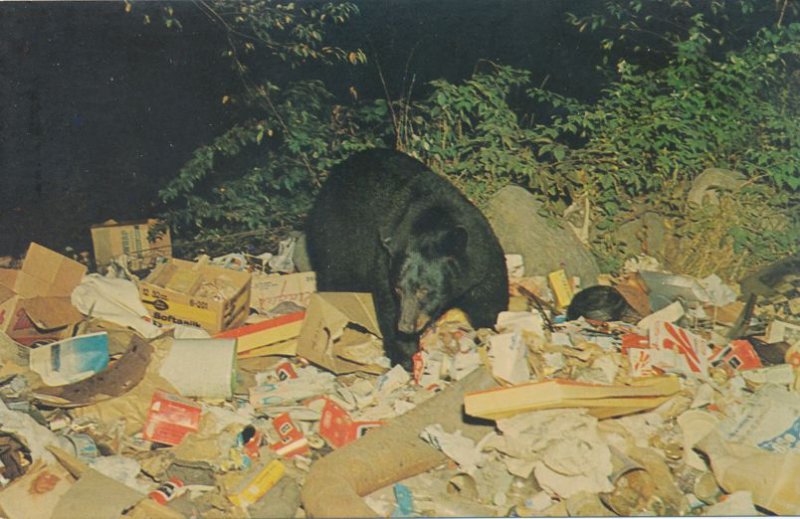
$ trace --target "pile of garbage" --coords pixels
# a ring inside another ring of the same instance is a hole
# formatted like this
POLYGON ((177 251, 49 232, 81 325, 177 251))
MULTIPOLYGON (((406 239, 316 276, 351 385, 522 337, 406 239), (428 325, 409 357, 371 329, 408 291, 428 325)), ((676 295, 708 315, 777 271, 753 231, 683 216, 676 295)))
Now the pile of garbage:
MULTIPOLYGON (((125 516, 129 517, 482 516, 743 515, 800 513, 800 378, 800 279, 795 258, 772 266, 731 288, 714 275, 701 279, 661 271, 652 259, 641 257, 627 265, 625 276, 582 291, 564 270, 525 278, 519 256, 507 256, 513 297, 493 330, 472 328, 466 315, 454 308, 423 335, 412 373, 391 364, 383 354, 372 299, 364 293, 316 293, 314 272, 294 272, 293 240, 286 240, 276 256, 239 254, 186 261, 169 257, 168 239, 153 256, 94 252, 103 273, 87 273, 87 266, 33 243, 19 268, 0 269, 0 512, 9 518, 125 516)), ((121 226, 107 225, 101 231, 127 232, 121 226)))

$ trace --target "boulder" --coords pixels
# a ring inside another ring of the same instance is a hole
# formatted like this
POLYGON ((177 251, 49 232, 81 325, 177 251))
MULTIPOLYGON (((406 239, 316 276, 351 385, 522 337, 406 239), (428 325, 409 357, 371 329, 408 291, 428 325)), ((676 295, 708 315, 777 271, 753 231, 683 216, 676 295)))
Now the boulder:
POLYGON ((656 258, 663 264, 666 260, 668 248, 670 244, 670 233, 664 217, 654 212, 645 212, 642 216, 635 220, 622 224, 615 234, 615 238, 625 249, 625 257, 635 256, 643 253, 656 258))
POLYGON ((595 259, 574 233, 554 219, 546 218, 540 215, 542 204, 526 189, 516 186, 506 186, 495 194, 490 201, 486 210, 486 215, 506 254, 521 254, 524 259, 526 276, 543 275, 563 267, 569 276, 580 276, 582 286, 586 287, 596 284, 600 272, 595 259))
POLYGON ((707 168, 693 180, 687 199, 690 205, 702 206, 705 202, 716 205, 719 203, 717 191, 720 189, 725 190, 734 191, 740 188, 745 184, 747 179, 743 174, 736 171, 718 168, 707 168))
POLYGON ((292 259, 297 272, 305 272, 312 271, 311 261, 308 255, 306 237, 305 233, 297 231, 297 232, 291 234, 298 239, 297 240, 293 252, 292 259))

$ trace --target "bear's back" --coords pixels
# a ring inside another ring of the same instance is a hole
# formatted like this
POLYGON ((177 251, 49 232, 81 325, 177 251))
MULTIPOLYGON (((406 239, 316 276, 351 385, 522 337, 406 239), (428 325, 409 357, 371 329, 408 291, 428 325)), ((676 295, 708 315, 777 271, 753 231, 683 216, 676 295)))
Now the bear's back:
POLYGON ((353 154, 334 168, 321 189, 309 218, 307 228, 309 248, 312 264, 317 271, 321 290, 373 290, 374 265, 378 262, 385 261, 387 253, 381 241, 388 238, 401 245, 412 237, 412 228, 419 217, 434 208, 446 211, 452 219, 470 231, 471 250, 481 250, 480 254, 475 255, 473 267, 480 271, 488 265, 502 260, 502 251, 485 217, 455 186, 416 159, 397 151, 384 149, 373 149, 353 154))

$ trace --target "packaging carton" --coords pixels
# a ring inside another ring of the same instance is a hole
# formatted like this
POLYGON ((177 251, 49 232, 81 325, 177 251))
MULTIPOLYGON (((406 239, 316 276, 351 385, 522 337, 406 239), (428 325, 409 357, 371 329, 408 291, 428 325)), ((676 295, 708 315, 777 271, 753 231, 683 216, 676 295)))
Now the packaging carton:
POLYGON ((82 315, 72 305, 70 301, 71 292, 80 282, 86 271, 85 266, 62 255, 35 243, 31 243, 20 270, 0 269, 0 329, 21 344, 30 345, 40 342, 49 342, 67 337, 72 326, 82 319, 82 315))
POLYGON ((381 337, 371 294, 365 293, 335 292, 322 292, 312 294, 297 344, 297 354, 335 373, 340 374, 361 370, 372 370, 374 366, 361 364, 345 357, 348 348, 371 342, 371 335, 381 337))
POLYGON ((384 421, 354 421, 347 411, 333 401, 326 398, 322 413, 320 420, 320 435, 335 449, 341 448, 345 445, 354 441, 366 434, 369 430, 383 425, 384 421))
POLYGON ((276 307, 282 303, 290 302, 304 308, 308 305, 312 293, 316 292, 316 274, 313 271, 282 275, 278 274, 272 275, 253 273, 251 304, 252 308, 263 314, 268 315, 273 313, 276 307))
MULTIPOLYGON (((251 352, 261 354, 270 354, 270 349, 264 347, 280 343, 296 338, 300 333, 306 312, 300 311, 232 329, 216 334, 215 338, 226 338, 235 339, 237 343, 237 353, 251 352)), ((281 354, 293 354, 294 352, 286 353, 282 345, 274 350, 281 354)))
POLYGON ((198 431, 203 407, 190 400, 158 390, 153 395, 143 430, 143 435, 146 440, 174 446, 180 444, 189 433, 198 431))
POLYGON ((249 273, 232 270, 200 263, 186 261, 172 258, 168 263, 160 265, 144 280, 139 283, 139 297, 155 322, 166 324, 183 324, 203 328, 211 334, 242 324, 247 317, 249 310, 251 278, 249 273))
POLYGON ((149 219, 141 221, 117 222, 111 219, 101 224, 95 225, 90 228, 94 251, 95 260, 98 268, 109 264, 113 258, 120 256, 124 254, 130 259, 129 267, 134 270, 154 267, 156 258, 172 256, 171 240, 168 228, 157 235, 153 241, 149 240, 149 231, 158 224, 158 220, 149 219))

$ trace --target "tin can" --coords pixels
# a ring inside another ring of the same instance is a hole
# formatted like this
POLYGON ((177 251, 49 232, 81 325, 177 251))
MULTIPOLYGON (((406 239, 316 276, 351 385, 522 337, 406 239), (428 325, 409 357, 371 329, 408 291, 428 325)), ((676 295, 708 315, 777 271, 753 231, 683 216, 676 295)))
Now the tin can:
POLYGON ((147 495, 152 499, 161 505, 165 505, 174 498, 180 488, 182 488, 185 484, 183 481, 175 477, 168 480, 147 495))

